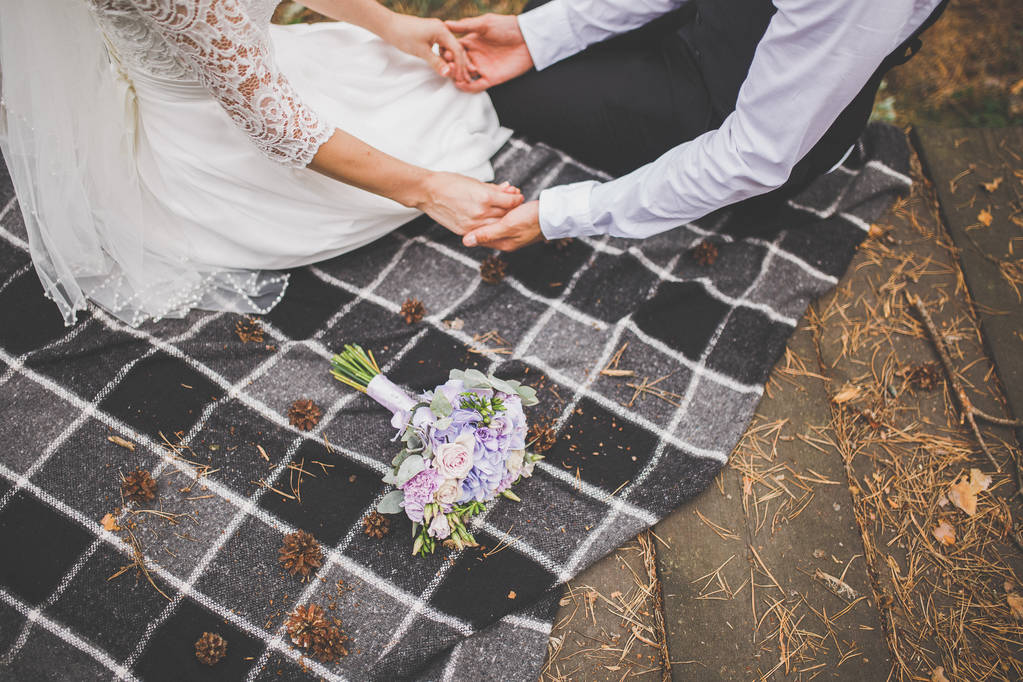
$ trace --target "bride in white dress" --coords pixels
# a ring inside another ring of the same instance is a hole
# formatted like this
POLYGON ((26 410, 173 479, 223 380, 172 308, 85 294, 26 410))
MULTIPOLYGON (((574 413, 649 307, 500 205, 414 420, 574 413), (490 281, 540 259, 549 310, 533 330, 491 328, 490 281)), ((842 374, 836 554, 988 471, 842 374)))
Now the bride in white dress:
POLYGON ((466 78, 464 53, 441 22, 396 14, 371 0, 304 0, 305 5, 342 22, 278 27, 269 22, 278 0, 4 0, 0 13, 0 64, 3 98, 0 108, 0 142, 25 219, 34 263, 46 290, 70 325, 89 299, 131 324, 186 313, 193 308, 265 313, 283 294, 287 277, 268 271, 303 265, 356 249, 424 212, 459 234, 496 218, 523 201, 516 188, 484 183, 494 175, 488 160, 511 134, 500 128, 488 96, 460 93, 446 76, 466 78))

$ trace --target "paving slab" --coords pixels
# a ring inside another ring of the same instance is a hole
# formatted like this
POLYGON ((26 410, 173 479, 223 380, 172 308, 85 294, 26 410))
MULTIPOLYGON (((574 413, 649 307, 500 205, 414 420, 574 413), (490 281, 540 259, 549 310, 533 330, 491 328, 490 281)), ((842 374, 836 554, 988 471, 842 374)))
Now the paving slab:
POLYGON ((817 362, 812 330, 804 320, 790 340, 786 355, 775 369, 754 420, 717 485, 661 522, 654 530, 674 547, 671 551, 657 548, 674 680, 731 680, 805 678, 848 680, 885 679, 890 668, 887 649, 875 606, 842 458, 815 443, 816 431, 831 420, 826 379, 814 370, 817 362), (836 585, 848 592, 836 595, 836 585))
POLYGON ((654 536, 645 532, 580 574, 566 585, 549 645, 549 654, 540 680, 546 682, 580 680, 599 682, 616 682, 626 679, 642 682, 660 682, 665 679, 666 669, 663 654, 663 621, 658 618, 660 610, 660 590, 654 570, 654 536))
POLYGON ((949 129, 924 127, 914 129, 913 139, 925 171, 935 186, 945 224, 958 249, 964 276, 973 299, 977 302, 983 333, 1012 411, 1016 417, 1023 417, 1023 313, 1018 280, 1015 288, 1003 272, 1004 268, 1015 268, 1015 278, 1023 277, 1023 128, 979 129, 949 129))

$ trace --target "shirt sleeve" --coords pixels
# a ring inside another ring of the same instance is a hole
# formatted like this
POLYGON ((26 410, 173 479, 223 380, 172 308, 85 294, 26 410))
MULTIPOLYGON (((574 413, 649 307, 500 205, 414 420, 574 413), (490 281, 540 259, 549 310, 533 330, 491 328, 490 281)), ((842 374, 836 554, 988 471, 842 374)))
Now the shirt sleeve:
POLYGON ((535 67, 538 71, 581 51, 593 44, 639 27, 685 4, 689 0, 552 0, 541 6, 519 15, 518 22, 535 67))
POLYGON ((795 165, 820 139, 899 41, 900 34, 914 8, 908 0, 886 0, 882 2, 848 2, 844 0, 775 0, 778 9, 756 51, 748 76, 740 89, 735 111, 718 128, 670 150, 656 160, 621 178, 606 183, 586 182, 548 189, 540 194, 540 225, 546 238, 608 234, 620 237, 643 238, 679 226, 728 205, 784 185, 795 165))
POLYGON ((259 27, 252 22, 240 0, 133 0, 134 6, 190 67, 198 80, 216 99, 234 122, 269 159, 294 167, 306 167, 321 146, 333 133, 335 128, 326 124, 303 102, 274 61, 266 27, 259 27))

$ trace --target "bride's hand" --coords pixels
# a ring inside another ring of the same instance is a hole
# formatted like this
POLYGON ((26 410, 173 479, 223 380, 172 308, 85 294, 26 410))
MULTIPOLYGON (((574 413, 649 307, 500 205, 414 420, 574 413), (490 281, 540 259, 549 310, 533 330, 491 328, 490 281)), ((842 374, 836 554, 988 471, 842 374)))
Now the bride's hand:
POLYGON ((417 206, 436 221, 456 234, 463 235, 477 228, 500 219, 510 210, 522 204, 523 196, 517 188, 505 183, 498 185, 481 182, 469 177, 453 173, 435 172, 429 175, 424 183, 424 197, 417 206))
POLYGON ((388 22, 383 38, 397 49, 425 60, 440 76, 453 78, 456 82, 466 82, 470 81, 468 61, 465 50, 441 20, 394 13, 388 22), (435 43, 439 47, 436 53, 433 47, 435 43))

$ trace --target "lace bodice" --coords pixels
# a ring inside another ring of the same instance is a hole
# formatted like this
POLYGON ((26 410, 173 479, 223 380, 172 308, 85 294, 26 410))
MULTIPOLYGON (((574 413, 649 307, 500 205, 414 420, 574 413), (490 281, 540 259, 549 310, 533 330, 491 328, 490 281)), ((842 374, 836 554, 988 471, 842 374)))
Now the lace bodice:
POLYGON ((333 131, 301 99, 275 63, 269 38, 270 18, 278 0, 88 0, 117 59, 127 73, 179 81, 198 81, 223 107, 232 119, 270 159, 295 167, 305 167, 333 131))

